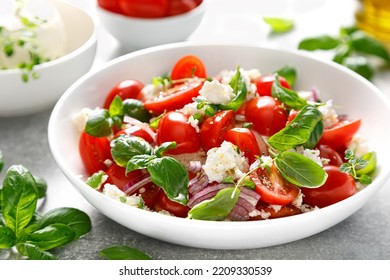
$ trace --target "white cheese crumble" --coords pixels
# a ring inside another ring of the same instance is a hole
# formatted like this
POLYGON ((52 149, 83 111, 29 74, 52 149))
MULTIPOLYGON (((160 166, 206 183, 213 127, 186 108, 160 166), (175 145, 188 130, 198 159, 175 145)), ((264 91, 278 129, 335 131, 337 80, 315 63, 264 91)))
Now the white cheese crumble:
POLYGON ((328 100, 325 104, 318 107, 318 109, 322 114, 322 119, 324 126, 324 128, 330 128, 337 124, 338 120, 338 116, 334 108, 333 107, 333 102, 332 100, 328 100))
POLYGON ((137 195, 128 196, 116 186, 108 183, 107 182, 104 186, 103 190, 103 194, 115 200, 119 201, 128 205, 137 207, 142 208, 143 206, 143 201, 141 196, 137 195))
POLYGON ((248 171, 249 167, 247 159, 237 148, 236 146, 229 142, 224 141, 220 147, 211 149, 207 152, 207 156, 206 163, 202 167, 211 182, 222 182, 225 178, 230 177, 237 180, 244 176, 247 171, 248 171))
MULTIPOLYGON (((243 68, 240 68, 240 72, 242 76, 244 79, 247 91, 247 100, 253 99, 256 95, 257 91, 257 88, 255 84, 250 81, 252 81, 260 77, 261 75, 260 71, 257 69, 244 70, 243 68)), ((222 84, 229 84, 236 72, 236 70, 233 71, 229 70, 224 70, 218 75, 221 79, 222 84)))
POLYGON ((187 104, 182 108, 178 110, 176 110, 186 115, 193 115, 191 116, 198 114, 203 116, 204 114, 204 110, 200 109, 197 108, 198 104, 197 102, 194 102, 187 104))
POLYGON ((308 158, 310 159, 322 167, 323 166, 329 162, 329 159, 323 158, 320 157, 320 151, 317 149, 309 149, 305 148, 302 146, 297 146, 296 148, 291 150, 303 155, 308 158))
POLYGON ((199 92, 200 96, 204 97, 207 101, 213 104, 225 104, 229 103, 231 99, 235 96, 233 89, 230 85, 221 83, 217 80, 212 80, 214 81, 205 81, 200 91, 199 92))
POLYGON ((200 129, 198 125, 199 124, 199 120, 194 118, 193 115, 190 115, 187 122, 188 123, 193 127, 194 127, 197 133, 201 132, 200 131, 200 129))
POLYGON ((89 108, 83 108, 82 110, 73 116, 73 123, 75 124, 77 131, 81 133, 83 131, 84 131, 89 116, 93 110, 89 108))

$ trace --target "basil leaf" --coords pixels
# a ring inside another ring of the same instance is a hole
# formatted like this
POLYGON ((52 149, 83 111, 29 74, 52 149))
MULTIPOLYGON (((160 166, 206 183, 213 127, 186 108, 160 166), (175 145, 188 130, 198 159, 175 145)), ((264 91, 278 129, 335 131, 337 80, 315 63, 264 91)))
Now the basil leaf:
POLYGON ((117 95, 112 101, 110 105, 108 110, 109 114, 111 117, 118 116, 123 117, 124 113, 124 108, 122 99, 117 95))
POLYGON ((341 27, 339 31, 339 33, 341 37, 349 36, 358 31, 360 30, 355 26, 350 26, 348 27, 341 27))
POLYGON ((123 107, 124 115, 126 115, 137 119, 142 122, 149 122, 152 116, 149 111, 145 109, 144 104, 142 101, 135 99, 126 99, 123 103, 123 107))
POLYGON ((279 154, 275 159, 275 164, 283 178, 289 182, 297 186, 302 187, 311 188, 315 188, 319 187, 324 184, 327 178, 327 174, 323 168, 319 165, 310 159, 300 154, 295 152, 286 151, 279 154))
POLYGON ((161 187, 170 199, 181 204, 186 205, 188 200, 188 173, 185 167, 178 161, 171 157, 165 156, 161 158, 156 158, 151 161, 148 165, 147 169, 151 176, 152 182, 161 187))
POLYGON ((22 244, 17 244, 17 248, 19 253, 28 257, 29 260, 56 260, 57 258, 52 254, 48 252, 44 251, 40 249, 36 246, 32 244, 26 243, 20 243, 22 244))
POLYGON ((156 157, 157 156, 151 155, 136 155, 129 160, 126 166, 126 174, 137 169, 146 169, 150 161, 156 157))
POLYGON ((0 172, 1 172, 4 166, 4 159, 1 149, 0 151, 0 172))
MULTIPOLYGON (((241 74, 240 68, 238 66, 235 74, 229 84, 232 88, 235 95, 235 97, 227 104, 222 104, 218 105, 218 108, 222 110, 231 110, 235 111, 239 109, 246 99, 247 90, 244 78, 241 74)), ((216 112, 213 112, 213 116, 214 114, 216 112)))
POLYGON ((318 122, 322 121, 322 114, 318 109, 311 105, 307 105, 299 112, 292 122, 291 122, 284 128, 270 137, 268 140, 269 145, 276 149, 280 151, 284 151, 306 143, 310 139, 312 131, 314 130, 318 122))
POLYGON ((323 35, 321 36, 308 38, 304 39, 299 43, 298 48, 298 49, 311 51, 316 50, 328 50, 336 48, 340 43, 340 39, 332 37, 327 35, 323 35))
POLYGON ((285 78, 292 87, 294 85, 296 80, 297 74, 295 67, 294 67, 290 65, 285 65, 285 66, 274 72, 281 76, 285 78))
POLYGON ((321 137, 323 132, 324 126, 322 121, 319 121, 312 131, 308 140, 302 145, 306 148, 310 149, 314 149, 319 141, 321 137))
POLYGON ((76 239, 88 233, 91 229, 91 221, 88 215, 82 211, 74 208, 63 207, 59 208, 56 208, 44 214, 38 221, 38 230, 43 229, 51 225, 60 225, 58 224, 64 225, 70 228, 75 234, 75 239, 76 239))
POLYGON ((85 129, 85 132, 95 137, 102 137, 110 135, 112 133, 113 121, 108 111, 104 109, 97 109, 93 111, 92 111, 88 118, 85 129))
POLYGON ((369 80, 373 77, 374 72, 370 65, 369 65, 368 61, 365 57, 359 56, 356 56, 352 57, 348 57, 343 60, 342 64, 350 69, 355 72, 369 80))
POLYGON ((279 75, 275 73, 275 80, 272 85, 272 96, 278 99, 286 105, 291 108, 296 109, 300 109, 307 105, 307 101, 299 96, 294 90, 289 89, 282 86, 279 80, 279 75))
POLYGON ((276 33, 285 33, 292 30, 294 27, 295 21, 292 19, 281 18, 273 17, 263 17, 263 20, 271 27, 273 32, 276 33))
POLYGON ((130 159, 134 156, 139 155, 145 155, 143 154, 152 155, 152 148, 150 144, 142 138, 134 136, 125 135, 121 135, 114 139, 111 143, 111 153, 115 162, 119 165, 125 167, 130 159))
POLYGON ((20 165, 14 165, 9 168, 4 179, 2 191, 1 201, 3 216, 6 224, 15 234, 17 238, 18 238, 22 231, 30 222, 34 215, 38 198, 36 183, 31 173, 24 167, 20 165))
POLYGON ((240 190, 234 187, 229 187, 222 189, 218 192, 214 198, 207 200, 205 200, 198 204, 193 207, 189 212, 188 217, 192 219, 203 220, 223 220, 230 212, 233 208, 237 202, 240 194, 240 190))
POLYGON ((36 185, 38 193, 38 198, 42 198, 45 197, 47 189, 47 185, 46 181, 42 178, 37 176, 33 176, 36 183, 36 185))
POLYGON ((150 256, 142 252, 137 249, 121 245, 123 246, 114 246, 106 248, 100 251, 99 254, 100 256, 110 260, 151 260, 150 256))
POLYGON ((3 225, 0 225, 0 249, 12 248, 15 244, 16 240, 16 237, 13 231, 9 228, 3 225))
POLYGON ((96 172, 89 177, 86 181, 86 184, 95 189, 99 189, 103 183, 104 177, 107 174, 103 171, 101 170, 97 172, 96 172))
POLYGON ((352 34, 350 43, 352 48, 356 51, 358 52, 376 56, 377 57, 381 58, 387 62, 390 63, 390 55, 388 51, 384 45, 372 37, 371 37, 367 35, 363 32, 361 31, 357 31, 352 34))
POLYGON ((42 250, 49 250, 66 244, 76 239, 76 234, 74 230, 70 226, 63 224, 52 224, 43 228, 31 233, 26 241, 28 243, 32 244, 36 246, 42 250))
POLYGON ((333 58, 333 61, 337 63, 342 64, 342 63, 347 57, 351 55, 352 51, 351 47, 350 46, 346 44, 341 44, 336 50, 335 54, 333 58))
POLYGON ((164 152, 165 152, 172 149, 176 149, 177 147, 177 146, 176 142, 172 141, 174 142, 165 142, 160 145, 160 146, 155 149, 154 154, 158 157, 162 157, 164 152))

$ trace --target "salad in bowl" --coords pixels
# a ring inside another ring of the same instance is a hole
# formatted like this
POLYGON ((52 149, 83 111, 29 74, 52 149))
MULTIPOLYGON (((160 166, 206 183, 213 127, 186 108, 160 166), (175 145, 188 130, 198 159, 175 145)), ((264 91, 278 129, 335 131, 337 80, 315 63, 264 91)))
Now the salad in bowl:
POLYGON ((223 69, 211 77, 201 58, 189 53, 173 62, 170 70, 162 75, 150 77, 150 83, 146 84, 130 78, 113 85, 100 107, 84 109, 74 117, 80 132, 79 149, 81 158, 90 177, 86 180, 87 184, 106 195, 123 203, 147 210, 189 219, 245 221, 279 218, 303 213, 334 204, 353 195, 361 188, 370 183, 376 168, 376 154, 358 133, 362 120, 338 112, 332 100, 322 100, 319 89, 313 88, 306 91, 294 91, 293 86, 298 73, 292 65, 285 65, 271 73, 262 73, 260 69, 244 69, 237 65, 236 69, 223 69))
POLYGON ((385 131, 378 138, 378 131, 383 131, 390 108, 386 97, 373 85, 349 70, 334 63, 316 59, 303 53, 240 45, 178 43, 137 51, 111 61, 81 78, 68 89, 53 109, 48 126, 48 140, 54 158, 65 175, 85 199, 104 215, 128 228, 151 237, 180 245, 216 249, 240 249, 265 247, 298 240, 320 232, 342 221, 360 209, 385 183, 390 173, 389 133, 385 131))

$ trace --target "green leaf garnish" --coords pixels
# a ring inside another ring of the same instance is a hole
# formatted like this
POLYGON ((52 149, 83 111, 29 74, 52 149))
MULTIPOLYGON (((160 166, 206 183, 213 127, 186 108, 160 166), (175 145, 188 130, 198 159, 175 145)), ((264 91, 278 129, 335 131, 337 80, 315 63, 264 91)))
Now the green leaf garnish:
MULTIPOLYGON (((229 84, 232 88, 235 95, 235 96, 228 104, 222 105, 218 105, 218 108, 222 110, 231 110, 235 111, 239 109, 246 99, 247 90, 244 78, 241 74, 240 68, 238 66, 235 73, 229 84)), ((212 113, 206 111, 206 115, 210 116, 215 114, 214 108, 210 108, 214 110, 213 111, 212 113)))
POLYGON ((266 22, 271 28, 273 33, 285 33, 290 31, 294 28, 295 22, 293 19, 282 18, 276 17, 263 17, 264 22, 266 22))
POLYGON ((272 85, 272 96, 278 99, 282 102, 289 107, 293 109, 301 109, 305 106, 307 105, 307 101, 299 96, 294 90, 289 89, 282 86, 279 80, 279 76, 276 72, 275 76, 275 80, 273 84, 272 85))
POLYGON ((126 246, 113 246, 104 249, 99 252, 99 255, 104 258, 111 260, 151 260, 151 257, 148 255, 135 248, 130 247, 126 246))
POLYGON ((350 148, 345 151, 345 159, 348 161, 340 166, 340 171, 350 174, 354 179, 366 185, 371 183, 372 179, 370 175, 375 171, 376 167, 376 152, 370 152, 365 154, 361 157, 356 157, 354 153, 350 148))

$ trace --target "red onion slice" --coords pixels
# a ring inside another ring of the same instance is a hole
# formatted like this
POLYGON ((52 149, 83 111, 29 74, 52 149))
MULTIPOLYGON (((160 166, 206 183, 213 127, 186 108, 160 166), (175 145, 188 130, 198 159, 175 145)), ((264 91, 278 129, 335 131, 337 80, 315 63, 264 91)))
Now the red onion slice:
POLYGON ((205 188, 191 196, 187 204, 187 206, 191 208, 197 204, 211 197, 215 196, 218 192, 220 190, 227 187, 227 185, 223 184, 215 184, 217 185, 213 185, 205 187, 205 188))
POLYGON ((126 195, 131 195, 133 194, 139 189, 144 186, 148 183, 151 182, 151 178, 149 173, 145 173, 128 182, 123 188, 124 193, 128 194, 126 195))
POLYGON ((209 184, 209 180, 207 175, 203 173, 198 173, 194 178, 190 180, 189 184, 188 191, 190 194, 194 194, 200 191, 204 188, 209 184))
POLYGON ((128 124, 137 126, 139 127, 149 134, 154 141, 156 138, 156 134, 150 127, 147 123, 142 122, 135 118, 128 116, 124 116, 123 122, 128 124))

